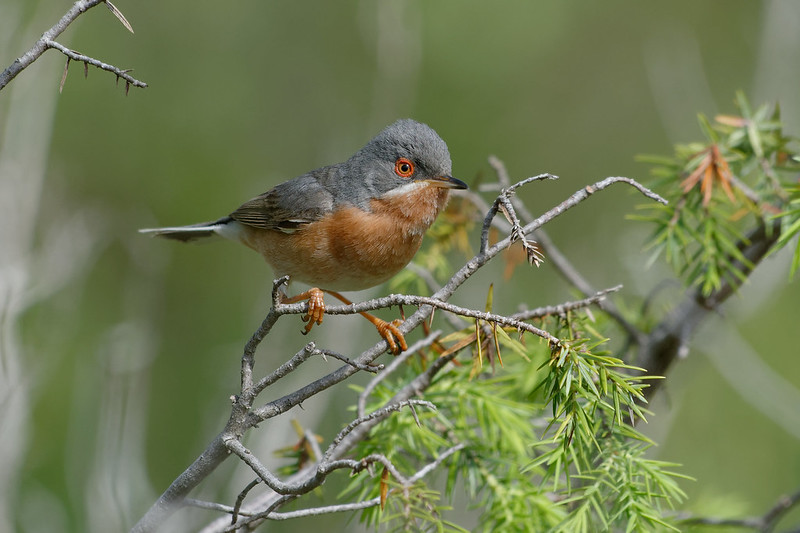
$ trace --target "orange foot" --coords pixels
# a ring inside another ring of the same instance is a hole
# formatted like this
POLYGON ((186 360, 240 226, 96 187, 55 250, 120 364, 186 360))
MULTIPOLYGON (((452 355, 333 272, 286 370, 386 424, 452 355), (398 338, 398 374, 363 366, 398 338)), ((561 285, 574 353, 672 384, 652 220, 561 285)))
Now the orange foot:
POLYGON ((295 303, 307 299, 308 303, 308 309, 306 314, 301 318, 306 324, 302 334, 308 334, 315 324, 321 324, 323 320, 325 308, 323 291, 316 287, 290 298, 284 298, 282 302, 288 304, 295 303))
MULTIPOLYGON (((397 355, 408 348, 405 340, 403 334, 399 331, 398 326, 402 324, 402 320, 396 319, 390 323, 378 318, 371 314, 366 312, 359 313, 372 323, 377 329, 382 338, 389 344, 390 351, 393 355, 397 355)), ((353 302, 337 292, 328 290, 327 292, 349 306, 353 302)))
POLYGON ((379 333, 389 345, 390 351, 393 355, 397 355, 408 349, 408 347, 403 335, 397 327, 404 322, 400 319, 396 319, 391 322, 387 322, 372 315, 365 315, 367 319, 375 325, 379 333))

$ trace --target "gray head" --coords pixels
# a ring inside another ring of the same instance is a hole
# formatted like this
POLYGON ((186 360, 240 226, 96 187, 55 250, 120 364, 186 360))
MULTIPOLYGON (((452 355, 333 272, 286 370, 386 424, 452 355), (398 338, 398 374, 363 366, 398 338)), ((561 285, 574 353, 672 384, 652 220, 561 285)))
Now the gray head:
MULTIPOLYGON (((415 181, 425 181, 444 188, 467 188, 466 184, 451 177, 452 167, 450 155, 446 144, 433 129, 425 124, 409 119, 402 119, 388 126, 343 164, 344 178, 356 180, 366 184, 367 190, 360 189, 370 197, 378 197, 392 190, 415 181)), ((353 203, 361 203, 368 198, 352 198, 353 203)))

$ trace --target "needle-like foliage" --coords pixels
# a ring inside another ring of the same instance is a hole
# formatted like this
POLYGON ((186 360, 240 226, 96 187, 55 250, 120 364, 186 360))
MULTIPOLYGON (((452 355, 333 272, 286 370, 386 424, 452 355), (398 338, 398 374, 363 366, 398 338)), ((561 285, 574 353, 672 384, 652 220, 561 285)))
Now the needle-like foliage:
MULTIPOLYGON (((671 202, 667 205, 653 204, 641 206, 647 214, 630 217, 652 223, 655 227, 648 246, 652 251, 652 262, 662 255, 687 285, 697 287, 706 297, 726 284, 736 287, 743 282, 754 265, 742 252, 748 230, 756 226, 764 226, 773 232, 772 221, 778 219, 783 227, 777 247, 785 246, 800 230, 800 211, 796 184, 800 163, 797 140, 783 133, 779 108, 765 105, 753 111, 744 94, 738 92, 736 102, 740 116, 718 115, 713 123, 703 115, 698 116, 706 140, 676 147, 673 158, 646 156, 639 159, 652 165, 656 180, 655 189, 671 202)), ((794 273, 800 264, 800 248, 797 248, 792 267, 794 273)))

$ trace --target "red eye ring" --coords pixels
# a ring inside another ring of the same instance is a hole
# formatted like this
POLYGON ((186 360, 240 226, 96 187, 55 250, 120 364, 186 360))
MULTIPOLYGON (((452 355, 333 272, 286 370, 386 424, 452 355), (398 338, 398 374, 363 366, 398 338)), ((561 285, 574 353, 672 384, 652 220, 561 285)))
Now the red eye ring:
POLYGON ((402 158, 398 158, 395 164, 394 171, 397 175, 404 178, 408 178, 412 176, 414 172, 414 165, 409 159, 401 157, 402 158))

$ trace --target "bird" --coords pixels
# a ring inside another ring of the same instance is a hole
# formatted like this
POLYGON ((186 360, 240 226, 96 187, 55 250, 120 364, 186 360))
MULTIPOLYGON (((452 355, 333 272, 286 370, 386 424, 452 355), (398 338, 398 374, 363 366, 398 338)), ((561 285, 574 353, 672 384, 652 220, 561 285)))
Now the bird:
MULTIPOLYGON (((228 215, 211 222, 183 226, 140 229, 141 233, 184 242, 194 242, 219 237, 239 242, 261 254, 277 276, 309 285, 310 289, 292 297, 281 294, 283 304, 308 300, 304 334, 323 321, 325 292, 349 305, 353 303, 338 291, 359 291, 379 285, 392 277, 408 264, 419 249, 425 233, 445 207, 451 190, 468 188, 464 182, 452 176, 452 162, 446 142, 429 126, 411 119, 400 119, 386 127, 344 162, 321 167, 284 182, 246 202, 228 215)), ((407 349, 407 344, 398 327, 403 321, 386 322, 368 313, 362 313, 375 327, 394 355, 407 349)))

